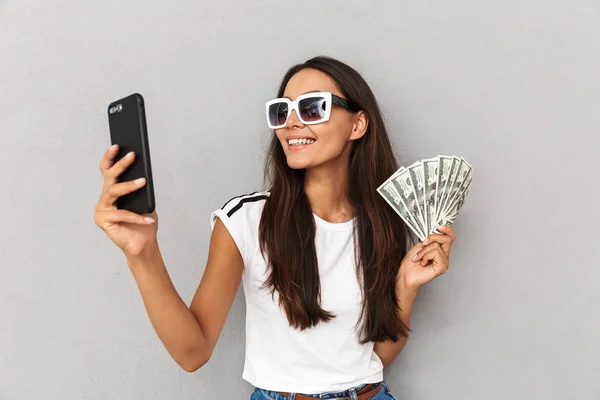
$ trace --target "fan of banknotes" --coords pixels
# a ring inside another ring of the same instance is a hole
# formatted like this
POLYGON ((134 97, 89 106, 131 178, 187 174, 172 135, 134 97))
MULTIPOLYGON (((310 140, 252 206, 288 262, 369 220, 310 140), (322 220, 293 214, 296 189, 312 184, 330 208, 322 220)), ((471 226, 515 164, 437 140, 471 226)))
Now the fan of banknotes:
POLYGON ((407 167, 401 167, 376 190, 399 215, 420 240, 424 240, 430 234, 435 233, 439 234, 437 227, 441 225, 452 226, 456 219, 470 191, 473 173, 471 166, 463 157, 438 155, 434 158, 418 161, 407 167))

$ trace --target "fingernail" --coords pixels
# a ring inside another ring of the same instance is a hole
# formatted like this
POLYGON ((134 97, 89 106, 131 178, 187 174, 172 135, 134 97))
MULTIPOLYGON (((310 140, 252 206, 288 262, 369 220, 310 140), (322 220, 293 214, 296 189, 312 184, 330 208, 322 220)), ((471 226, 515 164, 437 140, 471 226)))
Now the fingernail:
POLYGON ((429 241, 429 238, 427 238, 422 242, 425 246, 429 241))
POLYGON ((441 225, 437 227, 438 230, 442 229, 441 230, 445 229, 446 226, 445 225, 441 225))
POLYGON ((135 184, 138 185, 144 183, 145 179, 144 177, 140 178, 139 178, 135 180, 135 184))
POLYGON ((109 149, 110 150, 114 150, 115 149, 117 145, 116 144, 112 145, 109 149))
POLYGON ((417 257, 418 259, 418 254, 416 254, 412 257, 412 261, 416 261, 417 257))
POLYGON ((147 222, 152 223, 156 221, 152 218, 150 217, 146 217, 143 219, 147 222))

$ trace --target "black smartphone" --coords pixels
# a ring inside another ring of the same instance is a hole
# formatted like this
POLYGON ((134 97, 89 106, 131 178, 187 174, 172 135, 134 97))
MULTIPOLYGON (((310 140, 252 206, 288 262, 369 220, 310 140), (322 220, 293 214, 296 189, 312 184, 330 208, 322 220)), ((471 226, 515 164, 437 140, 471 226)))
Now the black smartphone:
POLYGON ((135 160, 118 178, 119 182, 134 180, 141 177, 146 178, 146 183, 142 188, 117 198, 117 208, 131 211, 138 214, 152 213, 155 209, 155 202, 146 119, 144 100, 140 93, 135 93, 111 103, 108 107, 108 115, 111 144, 119 144, 119 150, 115 159, 115 163, 131 151, 135 152, 135 160))

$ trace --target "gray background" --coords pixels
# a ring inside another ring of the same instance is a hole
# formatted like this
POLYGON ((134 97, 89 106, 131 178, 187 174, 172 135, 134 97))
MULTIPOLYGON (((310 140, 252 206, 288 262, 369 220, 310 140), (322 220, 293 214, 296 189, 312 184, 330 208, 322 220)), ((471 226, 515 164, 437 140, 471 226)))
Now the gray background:
POLYGON ((598 165, 600 110, 600 4, 596 1, 311 1, 135 1, 64 2, 5 1, 0 3, 0 207, 2 218, 0 233, 0 399, 245 399, 253 388, 241 379, 244 353, 244 302, 241 287, 211 362, 194 374, 185 373, 171 360, 153 330, 123 255, 93 223, 93 208, 102 188, 98 162, 109 145, 106 104, 136 91, 145 95, 160 224, 159 240, 168 269, 180 294, 189 305, 204 269, 210 232, 208 215, 233 196, 262 188, 262 165, 270 132, 265 127, 263 103, 274 96, 279 81, 289 65, 323 53, 349 63, 364 75, 380 101, 401 164, 443 153, 464 156, 475 168, 474 186, 455 227, 458 235, 448 273, 422 288, 414 308, 411 340, 384 377, 398 399, 600 399, 600 299, 598 261, 599 192, 598 165))

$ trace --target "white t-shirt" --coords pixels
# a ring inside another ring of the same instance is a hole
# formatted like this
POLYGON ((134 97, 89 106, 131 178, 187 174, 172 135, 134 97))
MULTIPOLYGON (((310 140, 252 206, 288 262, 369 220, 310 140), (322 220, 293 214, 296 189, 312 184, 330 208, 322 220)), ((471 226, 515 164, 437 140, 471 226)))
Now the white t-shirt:
POLYGON ((313 213, 316 224, 315 242, 321 286, 321 307, 337 316, 327 323, 321 322, 315 327, 300 331, 290 326, 285 313, 278 305, 279 296, 276 291, 273 299, 267 288, 260 288, 268 276, 266 263, 259 249, 258 229, 263 207, 270 193, 265 191, 240 196, 232 199, 220 209, 213 212, 210 219, 212 231, 217 217, 221 219, 235 241, 244 261, 244 271, 242 279, 246 303, 246 346, 243 378, 256 387, 268 390, 310 394, 345 390, 364 383, 375 383, 383 380, 383 364, 373 349, 375 343, 359 344, 358 321, 361 308, 362 296, 356 272, 352 231, 355 219, 342 223, 333 223, 323 220, 313 213))

